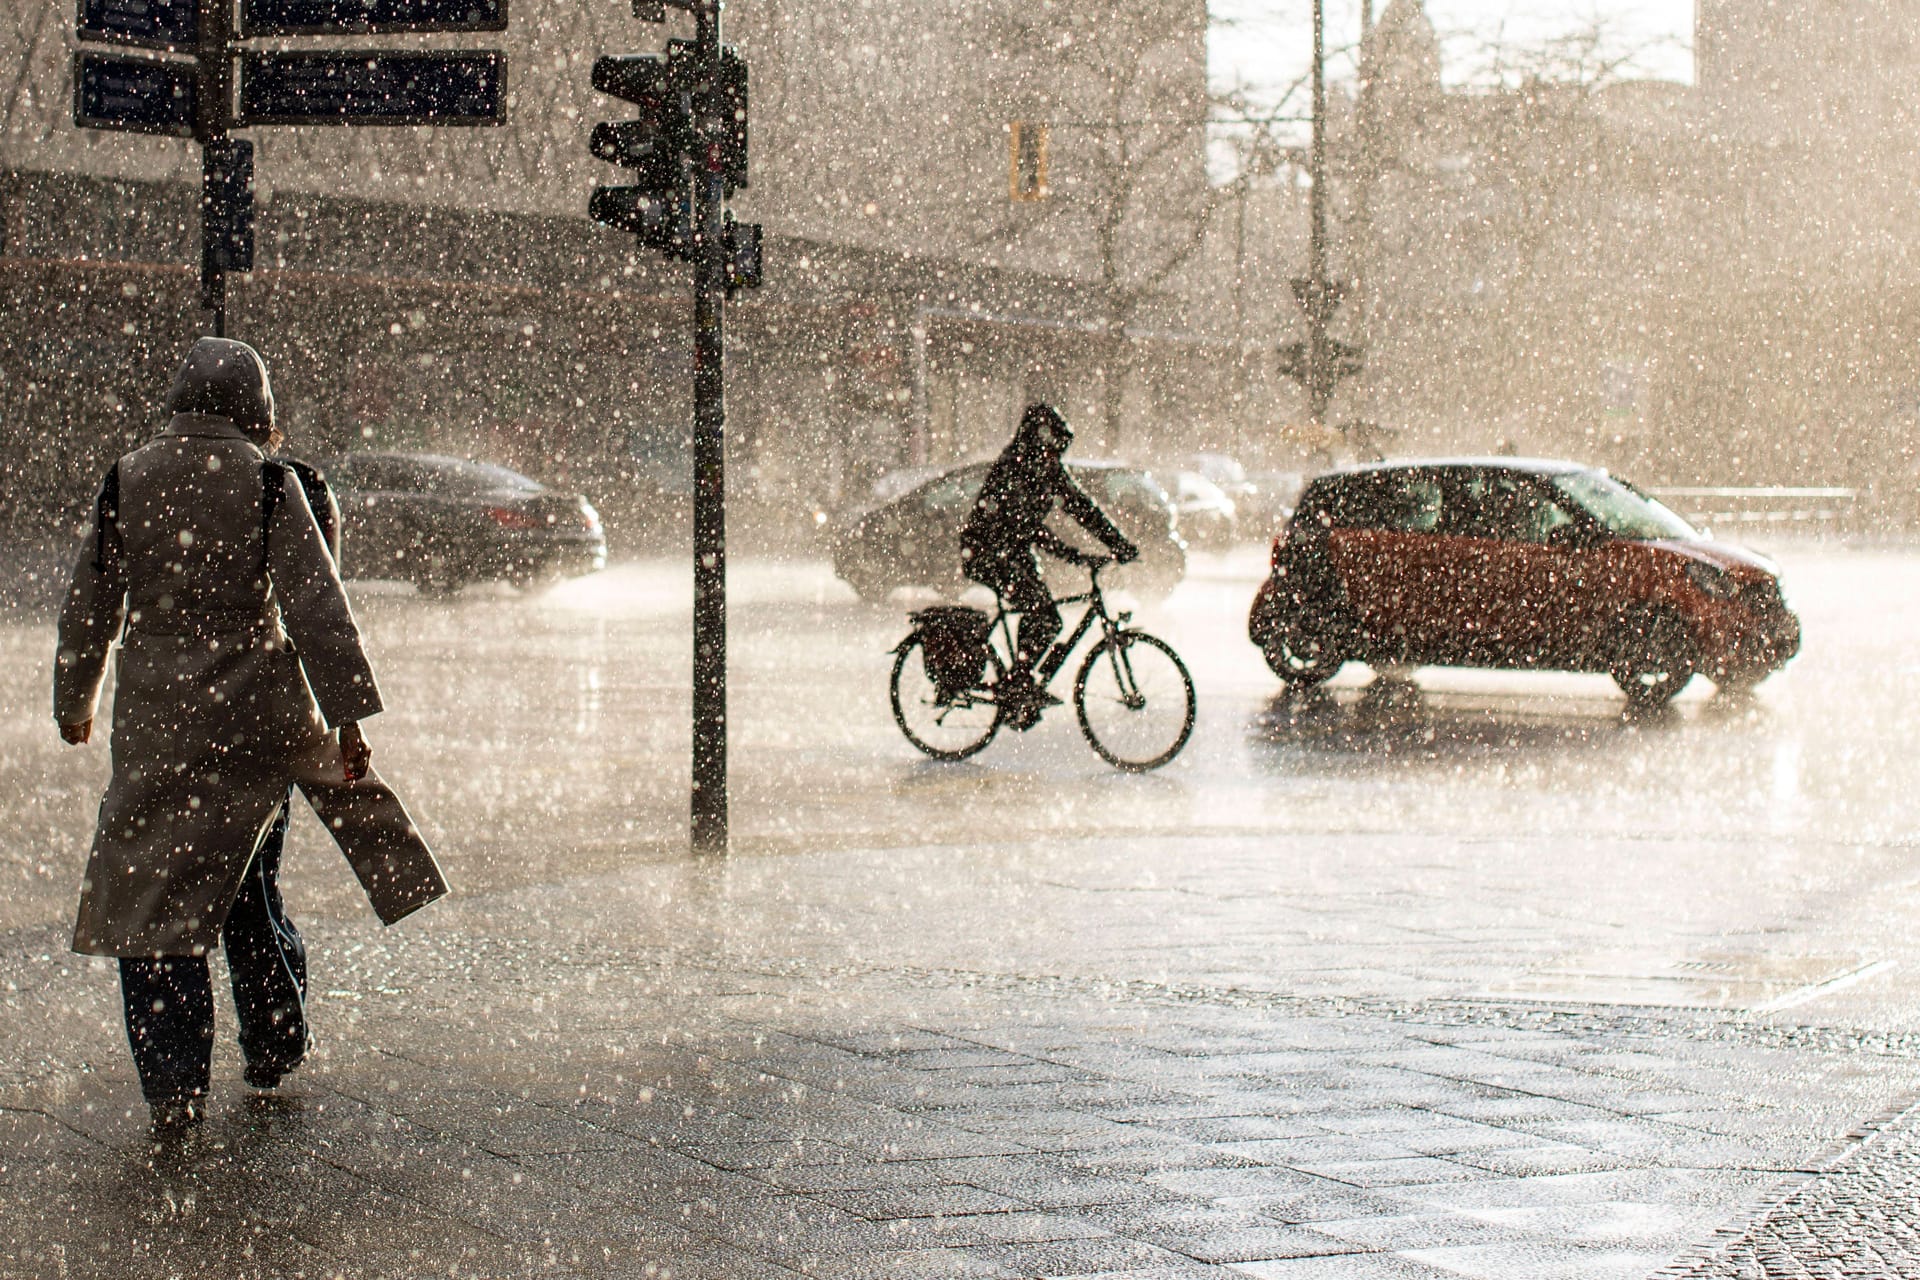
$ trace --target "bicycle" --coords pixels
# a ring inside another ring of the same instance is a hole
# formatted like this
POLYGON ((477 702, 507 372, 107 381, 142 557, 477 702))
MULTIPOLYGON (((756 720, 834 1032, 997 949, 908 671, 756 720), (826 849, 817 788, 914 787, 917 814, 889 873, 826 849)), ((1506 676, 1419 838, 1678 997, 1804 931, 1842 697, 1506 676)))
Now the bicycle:
MULTIPOLYGON (((1088 603, 1076 627, 1037 662, 1031 688, 1044 692, 1081 640, 1098 625, 1100 636, 1079 667, 1071 694, 1081 731, 1096 753, 1119 769, 1137 773, 1164 765, 1182 751, 1194 727, 1197 705, 1192 678, 1176 652, 1161 639, 1129 626, 1131 612, 1109 613, 1098 577, 1110 560, 1103 559, 1089 565, 1089 591, 1057 599, 1056 604, 1088 603)), ((910 743, 935 760, 962 760, 986 748, 1002 727, 1023 711, 1038 715, 1031 703, 1001 702, 997 694, 1014 668, 1014 632, 1005 603, 996 590, 996 609, 991 618, 981 610, 954 606, 914 613, 915 629, 896 646, 890 691, 895 720, 910 743)))

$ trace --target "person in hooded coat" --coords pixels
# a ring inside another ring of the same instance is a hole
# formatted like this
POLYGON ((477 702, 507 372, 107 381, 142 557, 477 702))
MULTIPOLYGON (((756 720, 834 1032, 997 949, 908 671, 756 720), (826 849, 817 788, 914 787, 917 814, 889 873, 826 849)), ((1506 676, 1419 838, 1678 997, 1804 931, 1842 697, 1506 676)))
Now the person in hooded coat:
POLYGON ((993 589, 1020 618, 1016 639, 1016 665, 1000 697, 1016 710, 1015 723, 1032 724, 1036 704, 1056 701, 1036 688, 1032 671, 1062 629, 1060 613, 1043 581, 1036 548, 1074 564, 1087 565, 1097 560, 1056 535, 1045 523, 1055 509, 1063 510, 1125 563, 1138 557, 1138 549, 1072 478, 1062 460, 1073 436, 1062 416, 1047 404, 1035 403, 1026 407, 1013 439, 990 468, 960 537, 964 571, 969 578, 993 589))
POLYGON ((271 989, 286 948, 255 944, 274 928, 279 892, 254 859, 292 784, 300 787, 347 856, 381 920, 390 924, 445 894, 447 882, 399 799, 374 772, 360 723, 383 707, 335 566, 298 478, 262 452, 275 437, 271 383, 258 353, 241 342, 201 338, 183 361, 167 401, 172 418, 152 439, 114 464, 102 486, 59 621, 53 712, 66 742, 88 742, 108 664, 117 649, 111 780, 101 806, 71 944, 78 953, 119 957, 129 1037, 143 1092, 161 1129, 193 1123, 209 1086, 214 1013, 206 955, 225 936, 249 1081, 268 1088, 297 1065, 307 1046, 303 1017, 294 1030, 271 989))

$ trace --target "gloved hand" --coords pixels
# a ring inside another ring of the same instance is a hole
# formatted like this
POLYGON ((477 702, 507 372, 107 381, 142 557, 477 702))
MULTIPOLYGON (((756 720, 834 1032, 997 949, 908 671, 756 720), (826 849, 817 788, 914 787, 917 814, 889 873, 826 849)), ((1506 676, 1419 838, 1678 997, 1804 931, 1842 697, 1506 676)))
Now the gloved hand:
POLYGON ((1131 542, 1127 542, 1115 551, 1115 560, 1121 564, 1131 563, 1139 558, 1139 548, 1131 542))

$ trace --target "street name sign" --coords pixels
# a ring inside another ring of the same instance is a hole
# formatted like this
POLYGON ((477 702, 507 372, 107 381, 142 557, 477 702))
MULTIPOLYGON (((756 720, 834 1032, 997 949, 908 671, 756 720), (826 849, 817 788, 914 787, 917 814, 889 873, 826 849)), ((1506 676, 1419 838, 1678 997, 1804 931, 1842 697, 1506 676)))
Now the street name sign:
POLYGON ((125 44, 166 51, 185 51, 193 49, 199 42, 199 0, 79 0, 75 33, 80 39, 125 44))
MULTIPOLYGON (((507 30, 507 0, 243 0, 241 8, 241 37, 308 35, 499 31, 507 30)), ((117 0, 121 3, 135 3, 139 0, 117 0)))
POLYGON ((236 127, 267 125, 495 125, 505 119, 506 55, 498 50, 457 52, 243 53, 236 127))
POLYGON ((73 55, 74 123, 81 127, 166 135, 193 136, 196 116, 197 67, 191 63, 81 52, 73 55))

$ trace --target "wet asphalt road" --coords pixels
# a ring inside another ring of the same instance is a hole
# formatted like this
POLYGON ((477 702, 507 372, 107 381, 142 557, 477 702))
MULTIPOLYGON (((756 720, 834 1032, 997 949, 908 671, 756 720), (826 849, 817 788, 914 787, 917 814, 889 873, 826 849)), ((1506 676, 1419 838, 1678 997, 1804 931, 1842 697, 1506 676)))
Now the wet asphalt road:
POLYGON ((89 1246, 169 1257, 225 1256, 239 1274, 417 1274, 422 1237, 477 1274, 599 1273, 557 1242, 608 1183, 562 1167, 597 1153, 628 1171, 675 1158, 637 1201, 674 1224, 703 1211, 723 1219, 682 1239, 648 1218, 630 1274, 671 1258, 683 1274, 1034 1275, 1647 1275, 1918 1086, 1912 849, 1920 557, 1902 550, 1780 547, 1808 650, 1787 672, 1735 702, 1697 681, 1669 714, 1631 718, 1604 677, 1425 671, 1385 682, 1350 667, 1324 699, 1286 699, 1242 636, 1260 554, 1201 559, 1187 585, 1140 620, 1183 652, 1200 685, 1200 727, 1178 762, 1137 778, 1104 767, 1061 713, 957 766, 924 761, 892 726, 884 682, 908 602, 866 607, 816 563, 742 562, 733 569, 734 859, 719 868, 686 858, 688 575, 679 564, 631 564, 527 598, 500 587, 431 602, 384 583, 354 589, 391 711, 368 726, 380 762, 437 844, 459 895, 427 918, 382 934, 316 823, 296 823, 287 891, 320 954, 323 1051, 293 1112, 220 1114, 220 1156, 184 1174, 143 1164, 107 968, 59 954, 106 752, 61 748, 43 714, 51 626, 29 613, 0 624, 0 1017, 0 1208, 67 1196, 69 1217, 0 1238, 21 1274, 109 1274, 106 1263, 62 1269, 89 1246), (286 1215, 299 1238, 249 1272, 262 1218, 204 1209, 298 1175, 325 1184, 286 1215), (803 1241, 742 1226, 774 1209, 817 1215, 803 1241), (1096 1181, 1070 1211, 1031 1181, 1042 1172, 1096 1181), (478 1203, 446 1198, 447 1182, 498 1178, 478 1203), (910 1128, 916 1208, 899 1154, 910 1128))
MULTIPOLYGON (((1748 698, 1727 700, 1698 678, 1667 715, 1634 719, 1605 677, 1442 671, 1387 682, 1351 665, 1324 699, 1286 699, 1244 636, 1244 612, 1262 566, 1257 550, 1200 559, 1190 581, 1140 620, 1183 652, 1200 688, 1199 726, 1184 756, 1158 774, 1120 776, 1092 755, 1065 707, 1027 735, 1005 734, 971 762, 924 761, 895 730, 885 698, 889 648, 905 630, 905 601, 866 607, 817 563, 741 562, 733 570, 733 823, 737 853, 751 858, 836 847, 969 848, 966 874, 927 884, 954 925, 942 939, 847 933, 848 948, 935 948, 955 962, 981 951, 1041 967, 1358 995, 1504 995, 1793 1011, 1793 1017, 1904 1030, 1920 1005, 1913 836, 1919 828, 1920 666, 1910 639, 1920 621, 1920 558, 1900 551, 1787 547, 1786 590, 1807 625, 1804 655, 1748 698), (1042 935, 1022 928, 1016 904, 1038 884, 1066 897, 1070 915, 1042 935), (1128 931, 1146 929, 1157 942, 1142 955, 1128 931)), ((484 892, 683 856, 688 768, 688 575, 675 563, 638 563, 534 596, 483 586, 441 603, 384 583, 354 589, 391 710, 368 727, 383 770, 402 789, 463 889, 484 892)), ((0 683, 8 713, 1 727, 0 928, 64 917, 106 764, 104 749, 62 749, 41 714, 51 631, 27 619, 0 630, 0 683)), ((313 823, 298 833, 300 898, 350 912, 354 894, 313 823)))

